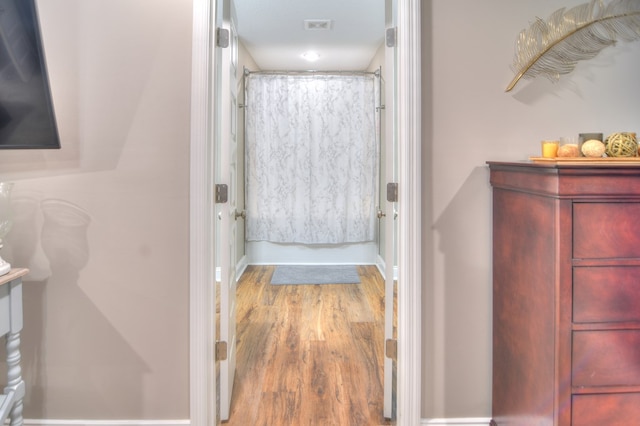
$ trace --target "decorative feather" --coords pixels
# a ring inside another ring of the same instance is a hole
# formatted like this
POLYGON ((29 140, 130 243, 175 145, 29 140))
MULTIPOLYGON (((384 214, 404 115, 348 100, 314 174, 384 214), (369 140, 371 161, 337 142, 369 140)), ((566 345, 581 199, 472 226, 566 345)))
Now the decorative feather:
POLYGON ((562 8, 553 13, 546 22, 539 18, 519 34, 512 68, 516 75, 507 88, 506 92, 510 92, 521 78, 531 78, 542 75, 556 82, 561 75, 570 73, 579 61, 593 58, 604 48, 614 44, 619 40, 631 41, 640 39, 640 0, 613 0, 605 6, 602 0, 592 0, 591 2, 566 10, 562 8))

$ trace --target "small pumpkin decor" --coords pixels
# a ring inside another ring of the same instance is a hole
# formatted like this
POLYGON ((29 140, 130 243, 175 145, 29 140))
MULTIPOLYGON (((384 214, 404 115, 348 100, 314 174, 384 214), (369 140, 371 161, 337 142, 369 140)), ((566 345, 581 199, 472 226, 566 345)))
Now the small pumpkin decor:
POLYGON ((580 156, 580 152, 578 144, 564 144, 558 148, 557 156, 560 157, 578 157, 580 156))
POLYGON ((635 133, 627 132, 616 132, 618 133, 613 133, 607 137, 605 141, 606 151, 605 150, 607 157, 634 157, 638 156, 638 145, 635 133))

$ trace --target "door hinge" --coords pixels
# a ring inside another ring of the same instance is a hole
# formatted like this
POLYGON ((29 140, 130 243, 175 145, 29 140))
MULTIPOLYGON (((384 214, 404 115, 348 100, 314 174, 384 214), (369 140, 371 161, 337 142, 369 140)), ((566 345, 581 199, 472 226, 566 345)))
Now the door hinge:
POLYGON ((216 33, 216 45, 219 47, 223 48, 227 48, 229 45, 229 30, 224 28, 217 28, 216 33))
POLYGON ((395 47, 396 45, 396 27, 391 27, 393 28, 387 28, 385 32, 385 36, 386 46, 389 47, 395 47))
POLYGON ((397 359, 397 340, 393 339, 387 339, 385 343, 385 353, 386 357, 395 360, 397 359))
POLYGON ((215 203, 226 203, 228 200, 228 185, 224 184, 216 184, 215 187, 215 203))
POLYGON ((398 183, 388 183, 387 186, 387 201, 392 202, 397 202, 398 200, 398 183))
POLYGON ((227 342, 223 341, 217 341, 215 345, 215 360, 218 361, 223 361, 227 360, 227 342))

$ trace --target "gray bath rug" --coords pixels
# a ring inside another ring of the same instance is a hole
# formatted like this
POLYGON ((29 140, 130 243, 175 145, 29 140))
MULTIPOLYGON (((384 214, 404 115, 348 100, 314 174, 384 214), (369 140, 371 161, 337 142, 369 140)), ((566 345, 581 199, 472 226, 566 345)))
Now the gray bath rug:
POLYGON ((281 265, 276 267, 271 280, 271 284, 357 284, 361 282, 355 265, 281 265))

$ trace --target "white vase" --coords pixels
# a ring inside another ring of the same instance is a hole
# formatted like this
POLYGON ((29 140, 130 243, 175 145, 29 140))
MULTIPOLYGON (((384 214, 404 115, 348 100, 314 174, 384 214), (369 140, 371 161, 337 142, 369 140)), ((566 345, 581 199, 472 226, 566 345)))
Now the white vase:
MULTIPOLYGON (((4 182, 0 182, 0 250, 3 245, 3 240, 8 233, 12 226, 11 196, 11 192, 13 187, 13 183, 4 182)), ((9 272, 11 268, 11 265, 0 257, 0 276, 9 272)))

